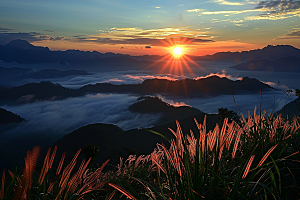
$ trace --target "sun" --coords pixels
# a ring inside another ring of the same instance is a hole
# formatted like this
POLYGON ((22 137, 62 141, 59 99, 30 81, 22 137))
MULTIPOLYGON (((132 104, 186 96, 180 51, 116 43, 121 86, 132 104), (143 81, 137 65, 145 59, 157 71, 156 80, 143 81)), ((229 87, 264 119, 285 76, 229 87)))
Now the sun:
POLYGON ((182 49, 179 47, 175 47, 173 50, 173 54, 178 56, 179 55, 183 54, 182 53, 182 49))

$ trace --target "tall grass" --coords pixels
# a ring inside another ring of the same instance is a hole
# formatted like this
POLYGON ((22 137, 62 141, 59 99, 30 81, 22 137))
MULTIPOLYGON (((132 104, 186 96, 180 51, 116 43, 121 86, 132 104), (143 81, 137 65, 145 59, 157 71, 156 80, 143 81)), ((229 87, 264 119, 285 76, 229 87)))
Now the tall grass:
MULTIPOLYGON (((298 190, 299 184, 299 155, 299 118, 294 117, 291 122, 279 116, 275 117, 267 116, 265 112, 257 116, 255 112, 253 116, 248 115, 248 120, 243 119, 241 126, 234 122, 228 123, 228 119, 224 120, 222 127, 217 126, 212 130, 207 132, 206 127, 206 117, 201 125, 195 119, 199 132, 196 133, 183 134, 180 125, 177 121, 177 131, 170 130, 174 135, 174 139, 169 140, 170 146, 159 144, 157 149, 153 153, 146 158, 149 163, 149 173, 156 172, 158 175, 156 181, 149 182, 143 181, 144 187, 150 189, 153 195, 147 197, 153 199, 252 199, 299 199, 299 194, 298 190)), ((138 162, 138 158, 131 156, 130 161, 132 165, 124 166, 123 172, 133 170, 133 163, 138 162)), ((134 182, 142 180, 136 178, 132 173, 128 175, 132 186, 134 182)), ((129 194, 131 195, 138 194, 130 187, 129 194)), ((126 184, 121 192, 126 190, 126 184)), ((135 198, 140 199, 140 193, 135 198)))
POLYGON ((79 149, 69 164, 64 163, 65 159, 65 152, 62 155, 55 171, 52 167, 57 149, 56 145, 51 155, 51 148, 49 148, 44 159, 43 165, 40 171, 34 171, 37 164, 37 159, 40 151, 40 147, 35 147, 27 152, 25 159, 25 166, 22 175, 19 175, 17 171, 14 173, 8 170, 11 180, 6 180, 5 176, 6 170, 3 171, 1 188, 0 193, 0 199, 13 199, 17 200, 38 199, 48 200, 59 199, 82 199, 90 192, 98 190, 103 190, 103 186, 106 184, 105 179, 105 174, 101 172, 109 160, 108 160, 99 168, 93 172, 87 169, 87 167, 90 162, 91 158, 87 160, 83 159, 79 167, 78 166, 75 172, 75 166, 77 162, 77 159, 80 153, 81 149, 79 149))
MULTIPOLYGON (((60 161, 54 162, 57 149, 48 149, 41 168, 37 170, 37 159, 41 148, 35 147, 27 152, 24 169, 20 176, 17 170, 13 172, 4 170, 1 181, 0 194, 0 199, 96 199, 147 199, 176 200, 187 199, 191 200, 202 199, 299 199, 300 175, 299 141, 300 133, 299 118, 285 119, 281 115, 277 116, 268 115, 264 112, 257 115, 255 109, 254 116, 249 115, 247 121, 243 116, 239 124, 226 119, 212 130, 206 130, 206 116, 202 124, 195 121, 198 128, 198 132, 183 133, 179 123, 176 130, 169 129, 175 137, 168 141, 169 145, 159 144, 150 155, 131 155, 125 160, 120 157, 120 163, 116 166, 116 170, 103 173, 103 169, 108 162, 107 160, 100 168, 92 170, 87 168, 92 158, 82 161, 80 165, 76 165, 81 149, 76 153, 70 163, 65 163, 65 154, 61 155, 60 161), (97 193, 98 189, 103 192, 97 193)), ((157 134, 163 137, 161 134, 151 131, 157 134)))

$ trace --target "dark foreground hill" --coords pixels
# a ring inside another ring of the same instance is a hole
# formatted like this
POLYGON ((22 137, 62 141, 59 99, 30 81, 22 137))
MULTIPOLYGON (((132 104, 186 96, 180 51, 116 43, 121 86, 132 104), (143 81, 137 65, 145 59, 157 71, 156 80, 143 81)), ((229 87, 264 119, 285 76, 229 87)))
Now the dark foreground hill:
POLYGON ((203 112, 196 108, 191 107, 189 106, 185 106, 175 107, 167 103, 162 101, 160 98, 156 97, 146 96, 141 96, 143 97, 139 97, 135 103, 129 106, 129 111, 134 112, 145 114, 148 113, 148 114, 152 113, 156 114, 158 119, 156 123, 158 125, 165 124, 169 122, 172 122, 176 120, 184 119, 184 118, 198 114, 204 114, 203 112))
MULTIPOLYGON (((66 135, 50 146, 58 145, 60 154, 65 151, 70 153, 71 156, 80 148, 84 148, 85 144, 90 144, 100 147, 100 152, 96 162, 103 162, 109 158, 113 159, 112 162, 118 162, 120 156, 126 156, 133 153, 148 154, 155 148, 157 143, 162 143, 167 144, 167 141, 155 134, 145 129, 133 129, 126 131, 124 131, 116 125, 96 123, 98 124, 91 124, 80 128, 66 135)), ((166 136, 169 139, 175 136, 167 129, 170 128, 176 132, 176 120, 178 120, 184 133, 190 133, 191 129, 196 135, 198 131, 194 118, 200 123, 202 123, 206 114, 207 116, 207 126, 208 130, 213 129, 219 121, 217 114, 207 114, 197 109, 187 106, 179 107, 175 107, 164 102, 160 99, 156 97, 151 97, 147 96, 138 98, 138 101, 133 104, 128 109, 133 112, 145 113, 155 113, 161 119, 156 123, 159 124, 150 129, 156 131, 166 136)))
MULTIPOLYGON (((154 149, 157 143, 167 143, 162 138, 144 129, 133 129, 126 131, 112 124, 103 124, 97 123, 84 126, 64 136, 52 145, 58 145, 59 154, 65 151, 72 157, 75 150, 76 152, 79 148, 83 148, 87 144, 92 144, 98 146, 100 149, 99 157, 97 162, 101 162, 107 158, 112 158, 116 162, 118 161, 120 156, 125 156, 131 153, 139 152, 144 154, 149 153, 154 149)), ((178 120, 182 126, 184 133, 188 133, 191 128, 195 134, 198 132, 194 120, 195 117, 198 122, 203 122, 204 117, 206 114, 197 109, 188 106, 180 107, 175 107, 164 102, 162 100, 155 97, 142 97, 128 108, 132 112, 137 112, 146 114, 155 113, 157 116, 157 121, 151 129, 155 130, 171 138, 172 134, 167 128, 171 128, 176 131, 176 125, 175 120, 178 120), (156 105, 159 109, 155 108, 156 105)), ((20 133, 19 136, 15 136, 3 143, 0 137, 0 166, 8 166, 13 167, 13 165, 18 164, 23 165, 23 158, 27 150, 36 145, 40 146, 41 145, 47 143, 46 138, 42 135, 32 135, 28 136, 20 133)), ((208 129, 213 129, 219 120, 216 114, 207 114, 207 123, 208 129)))
MULTIPOLYGON (((156 146, 157 143, 163 143, 168 145, 168 142, 159 136, 145 129, 133 129, 126 131, 124 131, 117 126, 109 124, 99 124, 91 124, 80 128, 74 131, 60 139, 51 146, 57 145, 59 153, 66 152, 71 156, 80 148, 84 148, 85 144, 91 144, 99 147, 100 149, 96 162, 100 163, 109 158, 111 162, 116 164, 119 160, 120 156, 125 157, 131 154, 150 154, 156 146)), ((194 121, 194 117, 199 123, 203 123, 205 113, 200 113, 178 121, 179 122, 185 135, 192 130, 196 137, 198 137, 198 130, 194 121)), ((170 128, 176 132, 176 124, 174 121, 163 125, 152 127, 151 130, 157 131, 165 136, 169 139, 175 136, 167 129, 170 128)), ((208 130, 213 128, 219 120, 216 114, 207 114, 207 120, 208 130)))
POLYGON ((91 93, 119 93, 124 94, 147 95, 161 94, 171 96, 196 97, 215 96, 222 95, 241 94, 256 93, 262 90, 271 90, 273 88, 266 84, 261 82, 257 79, 245 77, 241 80, 234 81, 226 78, 221 78, 217 76, 213 76, 197 80, 188 79, 172 81, 164 79, 151 79, 143 81, 141 84, 131 84, 115 85, 108 83, 100 83, 93 85, 86 85, 78 89, 68 89, 58 84, 54 84, 50 82, 31 83, 12 88, 6 91, 0 92, 0 102, 12 104, 31 103, 36 101, 55 100, 66 99, 64 98, 71 97, 82 96, 91 93))
POLYGON ((298 98, 284 106, 283 108, 276 112, 277 114, 281 113, 284 117, 289 116, 289 118, 292 118, 294 115, 300 117, 300 98, 298 98))
POLYGON ((19 123, 23 121, 25 121, 25 119, 21 117, 20 116, 13 113, 2 108, 0 108, 0 126, 11 123, 19 123))
POLYGON ((253 60, 243 63, 230 67, 233 68, 246 71, 259 71, 278 72, 300 72, 300 57, 291 56, 289 57, 285 57, 274 61, 266 60, 253 60))

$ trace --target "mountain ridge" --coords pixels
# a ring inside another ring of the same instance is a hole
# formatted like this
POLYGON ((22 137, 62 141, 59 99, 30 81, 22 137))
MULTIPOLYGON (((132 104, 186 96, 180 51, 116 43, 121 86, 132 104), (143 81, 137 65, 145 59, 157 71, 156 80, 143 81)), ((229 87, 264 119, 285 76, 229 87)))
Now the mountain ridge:
MULTIPOLYGON (((102 53, 95 51, 65 50, 67 51, 52 51, 47 47, 40 47, 32 45, 28 41, 19 39, 11 41, 7 44, 2 46, 0 44, 0 60, 7 62, 30 63, 51 63, 66 62, 74 64, 83 64, 81 63, 90 64, 115 64, 117 63, 121 65, 125 62, 136 64, 151 64, 151 61, 145 61, 150 59, 159 60, 165 56, 152 55, 132 56, 125 54, 117 54, 109 52, 107 53, 102 53)), ((251 60, 259 60, 261 59, 274 60, 285 57, 292 56, 300 57, 300 50, 290 45, 279 45, 275 46, 269 45, 261 49, 257 49, 239 52, 218 52, 212 55, 198 56, 186 55, 193 60, 204 61, 215 61, 234 62, 239 63, 251 60)))
POLYGON ((172 81, 164 79, 149 79, 144 81, 140 84, 132 84, 114 85, 110 83, 98 83, 93 85, 89 84, 77 89, 70 89, 58 84, 54 84, 49 81, 43 81, 39 83, 30 83, 19 86, 0 92, 0 103, 14 104, 27 103, 31 103, 36 101, 53 100, 60 100, 69 97, 77 97, 92 93, 107 93, 128 94, 145 95, 162 94, 171 96, 198 97, 212 96, 238 94, 243 94, 259 92, 261 90, 270 90, 275 89, 270 86, 257 80, 257 79, 245 77, 241 80, 233 81, 229 79, 215 76, 205 78, 196 80, 192 79, 187 79, 172 81))
POLYGON ((229 68, 234 68, 239 70, 250 71, 259 71, 278 72, 300 72, 300 57, 292 56, 288 56, 290 57, 284 57, 273 61, 267 60, 251 60, 231 67, 229 68))

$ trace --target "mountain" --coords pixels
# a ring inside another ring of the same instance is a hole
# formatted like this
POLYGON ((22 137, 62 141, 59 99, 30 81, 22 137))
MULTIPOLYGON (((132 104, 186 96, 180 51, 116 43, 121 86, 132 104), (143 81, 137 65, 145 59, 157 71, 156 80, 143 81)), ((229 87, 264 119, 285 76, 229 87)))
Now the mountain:
POLYGON ((4 91, 0 93, 0 101, 2 101, 2 104, 14 104, 31 103, 36 101, 55 100, 63 99, 69 97, 76 96, 74 90, 67 88, 64 87, 59 84, 55 84, 50 82, 43 82, 43 81, 39 83, 30 83, 12 88, 4 91))
POLYGON ((0 103, 16 104, 25 103, 31 103, 35 101, 55 100, 62 99, 69 97, 82 96, 89 93, 114 93, 127 94, 129 93, 139 95, 147 95, 162 94, 172 96, 199 97, 225 95, 238 94, 243 94, 259 92, 261 90, 272 90, 273 88, 268 85, 257 80, 257 79, 245 77, 241 80, 233 81, 226 78, 221 78, 217 76, 213 76, 197 80, 188 79, 172 81, 164 79, 149 79, 140 84, 131 84, 115 85, 108 83, 98 83, 94 85, 89 84, 77 89, 72 89, 66 88, 58 84, 43 81, 39 83, 31 83, 19 86, 0 92, 0 103))
POLYGON ((47 47, 40 47, 32 45, 28 41, 24 40, 14 40, 3 46, 0 45, 0 60, 10 63, 12 62, 16 62, 20 64, 33 64, 44 63, 59 64, 68 63, 76 66, 97 65, 97 67, 104 65, 112 65, 118 68, 122 66, 130 64, 128 67, 134 68, 141 64, 147 64, 152 63, 147 61, 138 61, 130 56, 125 54, 121 54, 107 53, 103 54, 96 51, 91 52, 89 51, 69 50, 65 51, 52 51, 47 47))
MULTIPOLYGON (((7 62, 14 62, 26 64, 43 63, 53 63, 51 64, 68 63, 78 66, 86 65, 95 65, 103 70, 105 70, 104 66, 110 65, 115 67, 119 70, 123 70, 121 66, 126 66, 132 69, 139 68, 144 65, 150 65, 155 63, 153 62, 169 56, 150 55, 138 56, 132 56, 125 54, 117 54, 109 52, 104 54, 96 51, 82 51, 78 50, 56 51, 52 51, 47 47, 41 47, 35 46, 24 40, 14 40, 3 46, 0 45, 0 60, 7 62)), ((300 58, 300 50, 290 45, 281 45, 273 46, 269 45, 263 48, 248 51, 236 52, 219 52, 212 55, 200 56, 196 56, 186 55, 192 60, 196 61, 200 60, 209 61, 220 61, 241 63, 251 60, 271 60, 273 61, 280 58, 293 56, 300 58)), ((111 71, 114 68, 110 68, 111 71)))
POLYGON ((85 75, 89 75, 91 74, 84 70, 67 70, 63 71, 55 69, 46 69, 38 70, 38 71, 28 68, 24 68, 16 67, 10 68, 0 67, 0 74, 1 82, 3 83, 7 81, 13 81, 25 79, 29 78, 36 79, 42 79, 55 78, 71 76, 85 75))
MULTIPOLYGON (((167 143, 162 138, 144 129, 133 129, 125 131, 115 125, 96 123, 88 125, 82 127, 69 133, 62 138, 58 140, 51 146, 58 145, 58 154, 66 151, 71 158, 79 148, 83 148, 87 144, 92 144, 98 146, 100 150, 99 156, 97 162, 102 162, 111 157, 111 162, 119 162, 120 156, 126 157, 130 154, 138 152, 145 154, 149 153, 156 147, 156 143, 167 143)), ((158 117, 163 116, 167 121, 158 120, 158 121, 152 129, 161 133, 169 138, 173 137, 172 133, 167 129, 170 128, 176 130, 175 116, 178 116, 179 122, 181 125, 184 133, 189 133, 191 128, 196 135, 198 133, 194 118, 196 118, 199 123, 202 123, 205 115, 207 115, 207 129, 209 130, 215 127, 215 126, 219 121, 217 114, 206 114, 195 108, 189 107, 178 108, 161 101, 161 99, 149 97, 141 97, 137 102, 133 103, 131 108, 127 108, 133 112, 152 113, 151 106, 161 104, 162 112, 155 111, 158 117), (138 108, 142 105, 150 109, 139 110, 138 108)), ((0 167, 7 166, 14 167, 16 162, 23 165, 23 158, 26 151, 34 146, 44 144, 47 142, 42 135, 35 137, 21 134, 0 145, 0 167), (10 161, 13 160, 14 164, 10 161)))
MULTIPOLYGON (((97 123, 84 126, 66 135, 50 146, 58 145, 58 154, 66 151, 69 156, 69 160, 79 148, 83 148, 87 144, 91 144, 99 147, 100 149, 96 162, 100 163, 103 162, 109 158, 111 159, 110 163, 118 164, 120 156, 125 158, 131 154, 150 154, 156 146, 157 143, 163 143, 168 145, 167 141, 155 134, 145 129, 133 129, 126 131, 124 131, 115 125, 97 123)), ((215 127, 219 120, 216 114, 207 114, 201 112, 201 113, 187 117, 183 119, 179 120, 182 130, 184 134, 190 133, 191 129, 197 138, 198 129, 194 121, 194 117, 199 123, 203 123, 204 116, 207 115, 207 123, 208 131, 215 127)), ((175 120, 166 124, 152 127, 151 129, 160 133, 170 139, 175 136, 167 129, 170 128, 176 131, 176 125, 175 120)))
POLYGON ((139 97, 135 103, 129 106, 129 111, 139 113, 144 113, 142 114, 149 113, 147 114, 153 113, 157 114, 157 116, 159 119, 156 124, 158 125, 163 124, 177 120, 183 119, 190 116, 202 113, 204 113, 198 109, 189 106, 185 106, 175 107, 161 100, 161 99, 157 97, 145 96, 141 96, 143 97, 139 97))
POLYGON ((13 113, 2 108, 0 108, 0 126, 11 123, 19 123, 23 121, 25 121, 25 119, 21 117, 20 116, 13 113))
POLYGON ((13 49, 19 49, 36 50, 44 50, 49 51, 49 49, 50 48, 46 47, 35 46, 29 43, 28 41, 20 39, 16 39, 16 40, 11 41, 5 45, 3 46, 8 49, 8 48, 13 49))
POLYGON ((290 56, 289 57, 285 57, 278 59, 274 61, 266 60, 253 60, 230 67, 231 68, 248 71, 259 71, 278 72, 300 72, 300 57, 290 56))
POLYGON ((191 59, 196 60, 220 61, 230 62, 234 62, 238 63, 247 61, 252 60, 269 60, 273 61, 281 58, 288 57, 292 56, 300 58, 300 49, 298 49, 292 46, 288 45, 277 45, 275 46, 269 45, 261 49, 257 49, 248 51, 236 52, 219 52, 212 55, 203 56, 195 57, 191 57, 191 59))
POLYGON ((257 79, 245 77, 241 80, 233 81, 226 78, 221 78, 217 76, 213 76, 205 78, 196 80, 192 79, 187 79, 172 81, 164 79, 150 79, 146 80, 141 84, 132 84, 115 85, 108 83, 100 83, 93 85, 86 85, 79 89, 81 91, 84 93, 107 93, 111 92, 116 93, 130 93, 142 95, 146 95, 155 94, 159 93, 174 96, 197 97, 211 96, 226 95, 234 93, 234 94, 249 93, 257 92, 261 90, 268 90, 273 88, 268 85, 257 80, 257 79))
POLYGON ((298 98, 284 106, 284 107, 275 113, 280 114, 282 114, 285 118, 285 116, 289 116, 290 119, 295 115, 299 117, 300 117, 300 98, 298 98))

